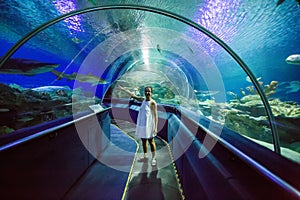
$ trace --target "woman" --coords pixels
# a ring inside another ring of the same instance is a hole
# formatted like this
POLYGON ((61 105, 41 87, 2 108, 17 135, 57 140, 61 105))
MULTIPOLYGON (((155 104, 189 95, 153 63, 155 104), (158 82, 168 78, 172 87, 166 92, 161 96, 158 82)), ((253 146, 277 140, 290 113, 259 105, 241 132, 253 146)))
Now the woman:
POLYGON ((152 160, 151 162, 152 166, 156 166, 156 145, 154 139, 157 133, 158 116, 157 111, 157 106, 156 102, 152 99, 153 89, 149 86, 145 87, 144 92, 145 98, 141 97, 138 96, 126 89, 120 86, 118 86, 119 89, 125 92, 131 96, 133 98, 141 102, 142 102, 142 104, 140 108, 137 120, 136 129, 136 133, 139 138, 141 138, 142 141, 144 156, 140 159, 144 161, 148 159, 148 155, 147 153, 148 147, 147 142, 149 142, 151 151, 152 153, 152 160))

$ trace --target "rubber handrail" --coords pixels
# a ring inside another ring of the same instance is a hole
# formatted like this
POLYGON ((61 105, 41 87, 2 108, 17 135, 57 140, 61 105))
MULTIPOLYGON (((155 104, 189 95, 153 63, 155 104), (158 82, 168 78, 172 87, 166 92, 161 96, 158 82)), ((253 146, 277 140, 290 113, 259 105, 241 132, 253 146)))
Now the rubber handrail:
POLYGON ((45 129, 47 130, 40 131, 36 133, 9 143, 2 146, 0 146, 0 152, 2 152, 15 147, 19 145, 23 144, 41 137, 53 133, 53 132, 71 125, 83 120, 93 117, 97 115, 105 112, 111 109, 112 108, 106 108, 100 111, 91 113, 81 117, 77 118, 65 123, 59 125, 51 128, 45 129))

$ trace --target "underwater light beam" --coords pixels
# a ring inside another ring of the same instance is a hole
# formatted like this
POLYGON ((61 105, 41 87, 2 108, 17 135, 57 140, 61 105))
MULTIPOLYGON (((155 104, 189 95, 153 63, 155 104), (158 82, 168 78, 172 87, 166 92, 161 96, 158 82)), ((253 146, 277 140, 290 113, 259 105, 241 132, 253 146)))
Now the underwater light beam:
POLYGON ((144 64, 147 70, 150 70, 150 66, 149 55, 149 50, 147 49, 142 49, 142 55, 144 64))
POLYGON ((149 48, 151 48, 151 44, 149 38, 146 37, 145 34, 142 34, 141 37, 141 43, 142 49, 141 49, 143 61, 145 66, 145 69, 149 71, 150 69, 150 63, 149 56, 150 58, 149 48))
MULTIPOLYGON (((75 4, 74 1, 75 0, 67 0, 69 1, 61 0, 54 0, 53 3, 58 11, 62 14, 64 14, 68 13, 77 9, 75 4)), ((73 31, 78 32, 84 32, 84 31, 81 27, 81 19, 79 15, 75 15, 65 19, 64 20, 67 24, 68 27, 71 31, 71 36, 73 33, 73 31)))
MULTIPOLYGON (((243 22, 245 18, 245 13, 241 13, 241 17, 238 22, 234 17, 239 14, 239 9, 242 4, 242 0, 236 0, 232 2, 221 0, 205 0, 204 6, 200 7, 198 11, 195 15, 194 21, 206 28, 208 30, 212 32, 221 39, 227 43, 232 41, 234 36, 237 34, 238 30, 237 28, 239 24, 243 22)), ((216 43, 208 37, 199 37, 199 31, 193 29, 192 31, 197 39, 200 43, 205 44, 206 48, 211 52, 214 52, 216 48, 216 43)))

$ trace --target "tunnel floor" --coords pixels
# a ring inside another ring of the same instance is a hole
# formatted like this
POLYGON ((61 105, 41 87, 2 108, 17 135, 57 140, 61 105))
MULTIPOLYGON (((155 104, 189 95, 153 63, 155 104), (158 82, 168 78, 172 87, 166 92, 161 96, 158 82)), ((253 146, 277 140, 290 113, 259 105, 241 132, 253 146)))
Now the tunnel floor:
POLYGON ((183 193, 180 187, 175 165, 173 163, 167 143, 158 137, 155 138, 157 149, 157 155, 156 153, 157 163, 156 167, 151 165, 151 155, 149 146, 149 159, 146 161, 141 161, 142 149, 141 141, 134 136, 135 130, 135 124, 116 119, 111 126, 111 143, 107 149, 81 177, 65 195, 63 199, 106 199, 113 200, 124 199, 128 200, 141 199, 147 200, 148 199, 184 199, 183 193), (126 151, 122 150, 126 147, 126 151))

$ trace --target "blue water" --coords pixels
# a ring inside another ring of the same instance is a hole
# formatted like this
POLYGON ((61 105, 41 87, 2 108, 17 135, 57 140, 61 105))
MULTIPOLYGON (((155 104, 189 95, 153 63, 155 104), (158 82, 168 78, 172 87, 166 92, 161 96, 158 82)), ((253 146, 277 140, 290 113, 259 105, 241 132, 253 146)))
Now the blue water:
MULTIPOLYGON (((214 1, 204 1, 194 1, 195 5, 182 5, 181 1, 163 2, 156 1, 140 2, 140 4, 155 6, 183 15, 205 27, 219 37, 239 55, 251 70, 256 77, 262 77, 262 81, 266 84, 273 80, 287 84, 293 81, 299 81, 300 65, 289 65, 284 62, 285 58, 291 54, 300 53, 300 9, 295 1, 287 0, 281 5, 276 7, 276 1, 248 2, 240 0, 214 1)), ((82 15, 60 22, 39 34, 16 52, 13 57, 32 59, 45 62, 52 62, 61 64, 56 70, 66 73, 77 72, 86 56, 101 42, 109 40, 110 36, 117 34, 126 27, 142 27, 156 20, 143 13, 133 22, 125 22, 117 18, 126 16, 130 19, 130 14, 103 12, 96 12, 89 15, 82 15), (99 34, 99 30, 104 30, 103 34, 99 34)), ((0 55, 4 55, 7 50, 23 36, 35 27, 49 20, 66 12, 66 5, 54 4, 43 2, 36 2, 26 1, 22 2, 10 0, 0 3, 0 7, 3 14, 0 18, 2 22, 1 29, 5 30, 0 35, 0 55)), ((226 91, 238 92, 240 88, 246 88, 249 84, 246 80, 247 75, 220 46, 208 39, 203 39, 203 34, 188 28, 173 27, 175 30, 182 31, 200 44, 216 65, 222 76, 223 83, 226 91)), ((7 84, 14 83, 27 88, 32 88, 47 85, 67 85, 73 87, 75 81, 57 80, 52 73, 48 73, 31 76, 0 74, 0 82, 7 84)), ((131 66, 127 63, 115 61, 109 65, 116 70, 107 71, 111 74, 103 74, 103 77, 109 77, 110 84, 121 75, 119 65, 131 66)), ((300 90, 296 92, 289 92, 286 87, 274 96, 287 100, 300 102, 300 90)), ((101 97, 111 84, 94 86, 84 82, 82 85, 85 89, 94 91, 96 86, 96 95, 101 97)), ((92 6, 90 3, 82 1, 71 1, 69 11, 92 6)), ((206 89, 205 85, 199 76, 197 80, 193 80, 196 89, 206 89)), ((188 71, 190 63, 182 64, 178 64, 189 77, 193 77, 193 72, 188 71)), ((157 26, 171 27, 175 20, 169 19, 165 21, 158 22, 157 26)), ((127 51, 123 51, 123 56, 116 57, 120 60, 126 60, 127 51)), ((154 41, 151 48, 155 50, 157 44, 154 41)), ((128 49, 130 53, 136 49, 128 49)), ((137 49, 144 48, 141 44, 137 49)), ((166 53, 165 59, 169 59, 166 53)), ((133 62, 129 58, 127 62, 133 62)), ((159 63, 161 58, 157 57, 159 63)))

